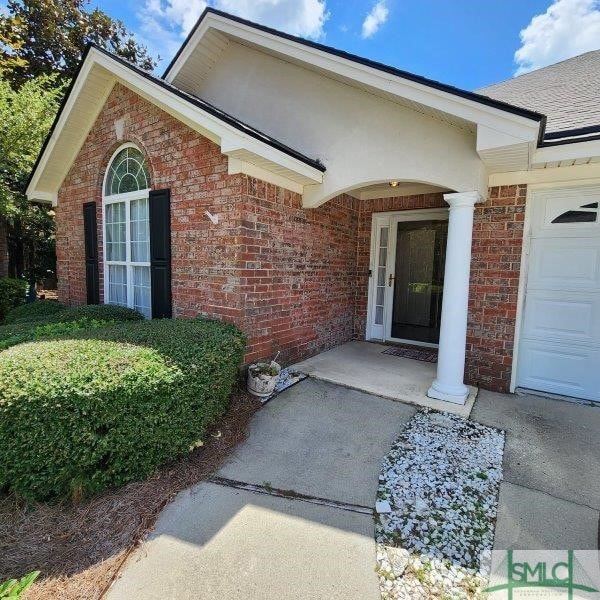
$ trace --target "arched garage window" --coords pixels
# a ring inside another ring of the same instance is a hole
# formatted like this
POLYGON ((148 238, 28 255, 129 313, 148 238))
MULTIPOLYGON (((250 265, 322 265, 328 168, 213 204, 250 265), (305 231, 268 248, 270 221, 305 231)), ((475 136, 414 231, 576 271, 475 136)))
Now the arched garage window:
POLYGON ((149 198, 150 179, 146 162, 142 153, 134 145, 128 144, 118 149, 111 159, 105 178, 103 204, 105 274, 104 279, 105 302, 134 308, 146 316, 151 317, 149 198))

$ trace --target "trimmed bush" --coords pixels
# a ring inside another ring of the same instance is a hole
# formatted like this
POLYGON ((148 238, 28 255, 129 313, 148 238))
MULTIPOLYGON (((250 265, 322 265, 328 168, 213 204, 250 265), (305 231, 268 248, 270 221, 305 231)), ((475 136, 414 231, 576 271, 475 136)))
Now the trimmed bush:
POLYGON ((81 330, 90 330, 113 325, 118 321, 105 321, 93 319, 82 318, 76 321, 54 323, 54 322, 21 323, 0 327, 0 351, 16 345, 22 343, 39 339, 59 337, 81 330))
POLYGON ((64 309, 66 306, 54 300, 41 300, 21 305, 11 310, 6 314, 5 321, 7 324, 24 322, 31 322, 46 318, 64 309))
POLYGON ((109 305, 87 305, 75 307, 65 307, 61 305, 59 311, 54 310, 57 303, 47 302, 55 306, 51 309, 45 308, 39 311, 34 311, 28 317, 24 307, 45 303, 47 301, 39 301, 19 308, 10 312, 20 311, 21 317, 17 317, 12 323, 0 326, 0 351, 18 344, 43 338, 54 337, 82 329, 94 329, 125 321, 135 321, 142 320, 143 316, 135 310, 124 307, 109 305))
POLYGON ((27 283, 24 279, 6 278, 0 278, 0 323, 5 319, 7 313, 13 308, 25 303, 27 288, 27 283))
POLYGON ((48 317, 47 322, 59 322, 63 323, 77 321, 83 318, 92 320, 113 321, 139 321, 144 319, 142 314, 130 308, 114 305, 102 304, 100 305, 84 305, 73 307, 68 307, 48 317))
POLYGON ((69 338, 22 344, 0 353, 0 486, 31 500, 44 500, 59 496, 89 494, 147 476, 158 466, 191 450, 203 437, 207 428, 226 410, 245 347, 245 337, 234 326, 207 320, 155 320, 124 323, 96 330, 70 332, 69 338))

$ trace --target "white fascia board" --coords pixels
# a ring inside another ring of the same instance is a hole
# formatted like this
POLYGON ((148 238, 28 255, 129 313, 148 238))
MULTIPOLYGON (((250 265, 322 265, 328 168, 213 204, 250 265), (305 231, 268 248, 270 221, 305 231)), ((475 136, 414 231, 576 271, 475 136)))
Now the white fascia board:
POLYGON ((266 146, 256 139, 252 138, 242 140, 223 137, 221 139, 220 146, 222 154, 234 157, 235 154, 241 151, 249 152, 267 161, 283 166, 296 173, 303 179, 308 179, 310 183, 322 183, 323 179, 323 173, 319 170, 301 161, 289 156, 270 146, 266 146), (288 159, 284 165, 281 159, 282 154, 288 159))
POLYGON ((583 158, 592 158, 600 156, 600 140, 595 140, 591 141, 584 141, 552 146, 548 146, 539 148, 533 153, 532 164, 543 164, 551 162, 559 162, 565 160, 575 160, 583 158))
POLYGON ((367 66, 279 36, 233 21, 222 16, 209 13, 194 33, 168 74, 167 80, 172 83, 209 28, 213 28, 224 34, 241 39, 272 51, 372 87, 416 102, 475 123, 479 123, 514 136, 524 141, 532 141, 537 140, 540 125, 537 121, 465 98, 367 66))
POLYGON ((489 187, 495 187, 499 186, 524 184, 531 185, 554 185, 562 183, 593 183, 597 180, 600 181, 600 163, 591 163, 591 164, 549 168, 535 169, 527 171, 519 171, 504 173, 493 173, 489 175, 489 187))
POLYGON ((305 186, 288 178, 274 173, 251 163, 235 158, 230 157, 228 161, 228 174, 231 175, 241 173, 291 191, 300 194, 304 191, 305 186))
POLYGON ((29 192, 29 187, 27 191, 27 196, 28 200, 43 203, 47 203, 53 206, 57 206, 57 194, 53 193, 33 190, 29 192))
POLYGON ((226 123, 209 113, 162 87, 158 84, 92 48, 89 53, 72 90, 27 190, 28 197, 37 198, 41 194, 56 194, 59 190, 38 190, 39 179, 50 157, 58 139, 68 119, 76 99, 93 67, 98 66, 109 72, 123 85, 162 109, 187 125, 220 145, 224 143, 227 149, 242 148, 255 155, 298 174, 301 178, 306 178, 315 183, 322 183, 323 173, 319 170, 226 123))
POLYGON ((476 148, 478 152, 483 152, 487 150, 508 146, 519 145, 525 142, 534 141, 532 140, 524 140, 523 138, 480 124, 477 127, 477 139, 476 148))

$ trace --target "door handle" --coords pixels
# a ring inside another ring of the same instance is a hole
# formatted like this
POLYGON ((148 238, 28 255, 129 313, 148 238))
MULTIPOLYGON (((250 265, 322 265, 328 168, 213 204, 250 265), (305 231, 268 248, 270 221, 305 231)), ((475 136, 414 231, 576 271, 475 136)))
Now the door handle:
POLYGON ((388 286, 391 287, 392 287, 393 282, 395 278, 394 275, 390 273, 389 275, 388 282, 388 286))

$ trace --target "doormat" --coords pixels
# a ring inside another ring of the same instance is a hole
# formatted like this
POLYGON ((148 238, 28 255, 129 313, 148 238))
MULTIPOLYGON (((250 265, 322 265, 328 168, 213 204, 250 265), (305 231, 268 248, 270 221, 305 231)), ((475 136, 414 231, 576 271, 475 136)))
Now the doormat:
POLYGON ((408 346, 391 346, 381 353, 391 355, 432 363, 436 363, 438 354, 437 349, 408 346))

